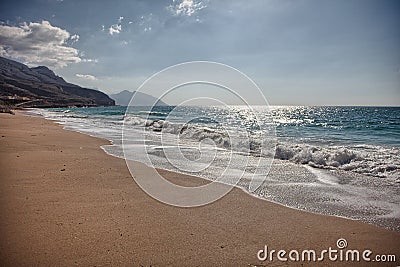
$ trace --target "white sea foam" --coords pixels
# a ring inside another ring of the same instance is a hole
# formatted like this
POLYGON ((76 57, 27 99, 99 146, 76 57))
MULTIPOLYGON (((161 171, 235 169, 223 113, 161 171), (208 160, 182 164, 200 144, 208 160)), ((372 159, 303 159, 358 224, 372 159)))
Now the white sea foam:
MULTIPOLYGON (((275 158, 301 164, 305 164, 315 168, 330 169, 339 169, 372 176, 384 178, 399 179, 400 175, 400 149, 396 148, 386 148, 378 146, 366 145, 355 145, 350 147, 338 146, 315 146, 308 144, 299 144, 287 142, 280 142, 276 147, 275 158)), ((226 131, 198 125, 185 125, 181 123, 176 123, 166 122, 162 120, 147 120, 137 116, 128 115, 130 116, 124 120, 127 125, 145 127, 148 131, 160 132, 178 135, 183 138, 199 141, 206 139, 212 140, 218 147, 226 149, 231 149, 237 152, 249 152, 249 154, 254 155, 270 157, 271 155, 260 151, 262 144, 261 138, 243 135, 241 136, 236 136, 236 140, 245 140, 232 143, 232 136, 226 131)))
POLYGON ((397 148, 387 148, 376 146, 369 146, 368 150, 358 147, 347 148, 342 146, 319 147, 303 144, 299 145, 299 144, 282 143, 277 145, 275 158, 292 161, 296 163, 305 164, 316 168, 333 169, 339 169, 372 176, 380 177, 384 178, 385 177, 396 179, 400 176, 400 170, 399 166, 400 158, 400 150, 397 148))
POLYGON ((335 186, 339 184, 339 180, 336 176, 327 174, 327 173, 322 170, 319 170, 314 168, 310 166, 305 166, 308 171, 316 176, 319 182, 323 183, 323 184, 335 186))

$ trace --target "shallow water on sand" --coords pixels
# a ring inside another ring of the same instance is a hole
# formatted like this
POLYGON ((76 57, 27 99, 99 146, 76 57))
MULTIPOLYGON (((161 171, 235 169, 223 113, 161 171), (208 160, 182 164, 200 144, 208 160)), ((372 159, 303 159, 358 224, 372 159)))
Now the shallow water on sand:
POLYGON ((125 107, 84 108, 64 109, 32 110, 34 114, 40 114, 49 119, 57 120, 69 129, 111 140, 114 144, 102 147, 108 154, 152 164, 156 167, 214 180, 221 177, 222 182, 235 184, 238 177, 242 176, 237 185, 256 196, 290 207, 317 213, 339 216, 355 219, 400 231, 400 108, 334 107, 273 107, 269 110, 257 106, 250 113, 248 109, 236 106, 229 109, 218 107, 156 107, 152 109, 144 107, 131 107, 127 115, 125 107), (260 186, 253 192, 251 185, 252 181, 260 186), (122 128, 125 124, 124 140, 122 140, 122 128))

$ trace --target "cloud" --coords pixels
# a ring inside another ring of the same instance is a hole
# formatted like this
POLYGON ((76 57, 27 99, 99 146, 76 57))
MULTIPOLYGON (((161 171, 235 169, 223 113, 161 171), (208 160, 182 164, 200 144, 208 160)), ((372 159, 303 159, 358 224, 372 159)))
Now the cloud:
POLYGON ((75 34, 71 36, 70 39, 72 41, 72 45, 73 44, 79 41, 80 36, 76 34, 75 34))
MULTIPOLYGON (((119 34, 122 30, 122 24, 121 24, 124 18, 125 17, 121 16, 117 19, 117 24, 114 24, 109 27, 109 33, 110 35, 119 34)), ((103 27, 102 29, 104 32, 104 26, 101 27, 103 27)))
POLYGON ((81 63, 82 62, 95 63, 97 63, 100 61, 97 59, 82 59, 81 63))
POLYGON ((98 79, 95 77, 95 76, 87 74, 76 74, 75 76, 79 78, 88 80, 92 80, 93 81, 98 79))
POLYGON ((175 15, 181 15, 190 16, 203 9, 207 7, 208 6, 201 1, 187 0, 183 0, 179 3, 176 4, 174 3, 178 1, 173 1, 174 4, 171 5, 167 8, 175 15))
POLYGON ((70 33, 63 29, 53 26, 47 21, 43 21, 40 23, 30 22, 29 24, 25 22, 18 26, 0 25, 0 55, 23 60, 25 64, 32 65, 45 65, 49 67, 60 68, 72 63, 77 63, 82 61, 79 55, 79 51, 77 49, 68 46, 67 41, 77 42, 80 37, 76 34, 71 37, 70 33))
POLYGON ((120 24, 114 24, 110 26, 109 30, 109 34, 111 35, 115 34, 119 34, 122 30, 122 25, 120 24))

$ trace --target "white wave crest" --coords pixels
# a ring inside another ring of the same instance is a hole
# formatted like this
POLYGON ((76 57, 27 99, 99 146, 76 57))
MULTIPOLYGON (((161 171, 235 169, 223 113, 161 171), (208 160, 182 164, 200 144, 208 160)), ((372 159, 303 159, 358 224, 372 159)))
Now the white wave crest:
POLYGON ((277 144, 275 158, 283 160, 288 160, 293 162, 307 165, 318 168, 333 169, 337 168, 342 170, 351 171, 362 174, 379 177, 388 177, 397 179, 400 175, 400 170, 397 163, 400 162, 399 149, 391 148, 393 149, 378 147, 371 147, 367 150, 354 147, 350 149, 341 146, 319 147, 308 145, 298 145, 286 143, 284 144, 277 144))

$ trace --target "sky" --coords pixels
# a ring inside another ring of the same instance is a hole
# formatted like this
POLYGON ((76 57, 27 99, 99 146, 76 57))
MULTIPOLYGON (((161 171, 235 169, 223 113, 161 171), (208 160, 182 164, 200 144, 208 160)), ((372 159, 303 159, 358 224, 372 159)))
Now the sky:
MULTIPOLYGON (((1 0, 0 5, 0 55, 32 66, 45 65, 69 82, 100 90, 109 94, 125 90, 135 90, 150 76, 172 65, 190 61, 211 61, 228 65, 244 73, 256 83, 269 103, 275 105, 400 105, 400 1, 394 0, 240 0, 163 0, 126 0, 122 1, 80 0, 49 0, 11 1, 1 0)), ((202 86, 196 85, 195 89, 182 87, 180 92, 166 99, 168 104, 177 104, 191 97, 192 92, 202 90, 202 86)), ((260 96, 245 86, 234 89, 250 104, 261 104, 260 96)), ((212 96, 224 101, 225 94, 204 86, 204 97, 213 92, 212 96)), ((162 92, 159 87, 152 95, 162 92)))

